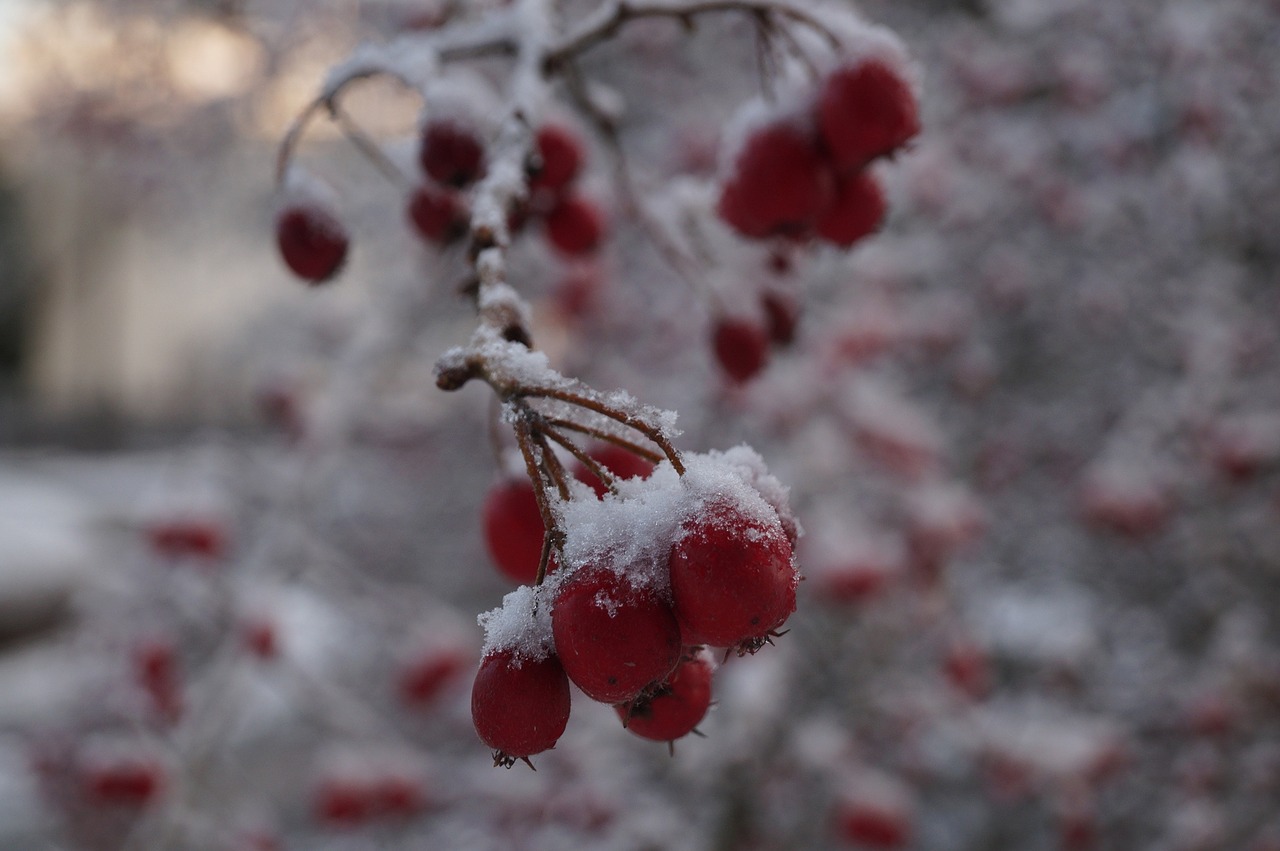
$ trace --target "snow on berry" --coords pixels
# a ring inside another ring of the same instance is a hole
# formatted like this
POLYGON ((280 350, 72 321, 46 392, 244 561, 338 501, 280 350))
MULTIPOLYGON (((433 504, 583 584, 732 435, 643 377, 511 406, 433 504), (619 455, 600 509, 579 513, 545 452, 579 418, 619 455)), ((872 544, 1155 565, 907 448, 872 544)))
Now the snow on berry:
POLYGON ((669 675, 681 656, 681 632, 670 604, 657 588, 633 586, 626 575, 608 567, 586 565, 561 584, 552 611, 552 623, 557 653, 571 681, 592 699, 609 704, 633 700, 641 691, 669 675))
POLYGON ((682 660, 661 688, 651 695, 645 695, 627 704, 617 706, 616 710, 629 732, 646 739, 671 742, 692 732, 705 716, 711 704, 711 685, 714 663, 705 651, 682 660))

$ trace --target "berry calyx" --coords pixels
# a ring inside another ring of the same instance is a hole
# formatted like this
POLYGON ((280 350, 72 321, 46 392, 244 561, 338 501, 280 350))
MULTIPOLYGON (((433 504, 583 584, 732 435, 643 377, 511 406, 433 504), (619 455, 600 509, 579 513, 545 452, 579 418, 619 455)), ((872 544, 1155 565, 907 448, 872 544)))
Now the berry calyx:
POLYGON ((723 188, 716 210, 722 219, 744 236, 751 238, 778 236, 805 236, 830 197, 830 177, 810 136, 799 128, 787 123, 775 123, 755 131, 745 142, 738 154, 730 177, 723 188))
POLYGON ((482 511, 483 534, 488 552, 495 564, 503 574, 520 584, 530 584, 535 580, 542 549, 545 529, 532 484, 525 478, 511 478, 500 482, 493 487, 485 498, 482 511))
POLYGON ((795 611, 797 576, 792 563, 792 549, 779 521, 765 522, 745 514, 741 508, 730 502, 712 503, 697 516, 684 522, 670 553, 670 581, 674 607, 686 643, 699 643, 725 647, 758 647, 795 611))
POLYGON ((417 188, 411 198, 407 211, 408 217, 416 232, 425 240, 440 244, 449 243, 463 235, 467 226, 465 206, 456 193, 424 184, 417 188))
POLYGON ((609 704, 633 700, 643 689, 665 678, 678 663, 681 653, 681 630, 671 607, 654 588, 635 587, 628 577, 605 566, 589 565, 579 569, 561 588, 552 610, 552 628, 558 655, 570 680, 592 699, 609 704))
POLYGON ((582 143, 576 133, 561 125, 548 124, 538 130, 536 140, 538 155, 541 165, 530 177, 530 192, 535 193, 544 192, 559 196, 577 177, 585 158, 582 143))
POLYGON ((651 695, 642 696, 631 703, 617 706, 616 710, 628 731, 645 739, 671 742, 692 732, 705 716, 710 706, 712 670, 711 662, 701 656, 683 659, 666 682, 651 695))
POLYGON ((603 237, 605 225, 603 213, 596 204, 580 195, 570 195, 560 199, 545 217, 544 224, 548 240, 561 253, 570 256, 580 256, 592 253, 597 249, 603 237))
POLYGON ((815 228, 817 235, 823 239, 843 248, 847 248, 878 230, 885 216, 886 204, 883 192, 878 182, 869 172, 860 171, 837 182, 835 194, 831 203, 822 211, 815 228))
POLYGON ((838 68, 826 81, 819 99, 818 120, 822 138, 835 164, 844 170, 860 168, 875 158, 891 154, 919 133, 920 127, 917 101, 907 81, 884 60, 870 59, 838 68))
POLYGON ((464 188, 481 176, 484 170, 484 147, 478 135, 469 128, 453 120, 438 120, 429 123, 423 128, 419 157, 424 172, 440 183, 457 188, 464 188))
POLYGON ((316 284, 329 280, 341 269, 347 255, 349 240, 344 226, 332 212, 313 203, 298 203, 284 208, 276 217, 276 241, 282 258, 292 272, 305 281, 316 284))
POLYGON ((757 323, 742 318, 720 318, 714 327, 712 343, 716 360, 729 378, 736 383, 744 383, 759 374, 767 364, 769 338, 765 329, 757 323))
POLYGON ((519 656, 514 649, 506 648, 489 652, 482 661, 473 686, 471 705, 474 726, 481 740, 495 751, 495 764, 510 766, 517 759, 523 759, 553 747, 566 728, 570 710, 569 680, 557 657, 551 653, 540 659, 519 656))

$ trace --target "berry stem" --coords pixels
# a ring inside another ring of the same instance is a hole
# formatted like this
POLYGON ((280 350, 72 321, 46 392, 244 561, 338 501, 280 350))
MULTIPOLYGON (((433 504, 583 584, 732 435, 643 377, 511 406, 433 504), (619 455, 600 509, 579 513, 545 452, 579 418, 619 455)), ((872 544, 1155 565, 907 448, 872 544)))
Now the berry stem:
POLYGON ((568 420, 549 417, 546 421, 549 427, 572 430, 612 444, 655 464, 659 463, 663 458, 662 454, 653 451, 603 430, 593 428, 568 420))
POLYGON ((395 163, 390 160, 379 145, 335 102, 330 102, 329 111, 332 118, 344 135, 387 180, 397 187, 409 191, 414 187, 414 183, 395 163))
POLYGON ((616 493, 615 477, 605 468, 593 459, 584 451, 558 432, 549 429, 545 432, 546 436, 566 449, 594 475, 602 481, 611 492, 616 493))

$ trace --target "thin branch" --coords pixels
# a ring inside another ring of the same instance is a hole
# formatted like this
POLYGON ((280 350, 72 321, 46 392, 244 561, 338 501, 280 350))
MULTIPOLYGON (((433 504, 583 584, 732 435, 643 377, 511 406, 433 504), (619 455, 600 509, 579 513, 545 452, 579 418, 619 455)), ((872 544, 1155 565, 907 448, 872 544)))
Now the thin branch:
POLYGON ((343 110, 335 103, 330 103, 330 114, 348 140, 365 156, 376 169, 394 185, 407 191, 413 188, 413 181, 385 154, 380 146, 343 110))
POLYGON ((639 432, 660 447, 679 475, 684 475, 685 469, 678 452, 658 427, 652 425, 641 418, 612 407, 601 401, 566 390, 558 388, 543 388, 533 387, 519 389, 513 394, 517 398, 550 398, 569 403, 593 411, 623 424, 639 432))
POLYGON ((609 490, 616 493, 615 478, 607 469, 574 443, 556 431, 549 429, 544 432, 546 436, 560 445, 568 451, 594 475, 602 481, 609 490))
POLYGON ((655 464, 659 463, 663 458, 663 454, 654 452, 646 448, 613 434, 568 420, 553 418, 548 418, 547 423, 550 427, 567 429, 588 435, 597 439, 611 443, 622 448, 655 464))

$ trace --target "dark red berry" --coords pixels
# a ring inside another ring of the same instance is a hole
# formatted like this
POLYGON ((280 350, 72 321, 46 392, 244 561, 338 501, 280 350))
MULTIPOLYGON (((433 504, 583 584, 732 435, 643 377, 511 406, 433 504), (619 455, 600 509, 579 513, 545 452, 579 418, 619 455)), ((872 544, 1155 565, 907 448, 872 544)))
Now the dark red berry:
POLYGON ((87 766, 84 770, 83 779, 87 796, 94 804, 125 807, 141 807, 155 800, 163 789, 166 774, 160 763, 152 759, 143 757, 122 757, 87 766))
POLYGON ((877 180, 869 172, 861 171, 838 181, 832 202, 823 210, 816 224, 816 232, 819 237, 838 246, 846 248, 874 232, 880 227, 886 213, 886 204, 883 192, 877 180))
POLYGON ((542 549, 545 529, 532 484, 525 478, 512 478, 500 482, 491 489, 484 502, 482 516, 484 537, 489 554, 502 573, 520 584, 529 584, 535 580, 542 549))
POLYGON ((321 283, 333 277, 341 268, 347 255, 349 241, 345 228, 333 213, 315 204, 299 203, 287 207, 278 214, 276 221, 276 240, 283 260, 294 274, 311 283, 321 283))
POLYGON ((433 652, 425 653, 409 662, 399 676, 398 691, 402 702, 411 707, 422 707, 431 704, 435 699, 454 679, 461 671, 464 661, 460 650, 449 648, 433 652))
POLYGON ((767 364, 769 338, 765 329, 757 323, 742 318, 721 318, 716 324, 713 331, 713 347, 717 362, 731 380, 737 383, 746 382, 762 371, 767 364))
POLYGON ((837 813, 838 829, 844 839, 863 847, 879 849, 894 849, 904 847, 910 838, 911 832, 908 816, 904 811, 891 806, 870 802, 852 800, 839 803, 837 813))
POLYGON ((897 71, 881 60, 871 59, 839 68, 827 79, 820 96, 818 117, 822 138, 835 164, 842 169, 859 169, 873 159, 894 152, 920 131, 917 100, 909 85, 897 71))
POLYGON ((710 706, 712 670, 709 662, 701 657, 695 657, 681 662, 665 684, 652 696, 643 696, 632 703, 615 707, 629 732, 644 738, 656 741, 673 741, 690 733, 705 716, 710 706))
POLYGON ((549 655, 541 659, 521 658, 510 648, 490 652, 483 659, 473 687, 471 706, 474 725, 481 740, 496 751, 495 759, 505 762, 539 753, 553 747, 567 725, 570 709, 569 681, 557 657, 549 655))
POLYGON ((133 662, 136 679, 149 700, 152 710, 166 721, 173 722, 181 717, 184 707, 182 680, 177 657, 177 652, 172 642, 165 639, 157 638, 143 641, 134 648, 133 662))
POLYGON ((417 188, 411 198, 407 212, 410 221, 417 233, 426 240, 440 244, 448 243, 464 234, 467 226, 465 206, 457 194, 447 189, 441 189, 425 184, 417 188))
POLYGON ((316 818, 323 823, 339 827, 351 827, 368 821, 374 813, 374 803, 367 785, 354 778, 328 777, 323 779, 315 790, 314 807, 316 818))
POLYGON ((797 577, 791 561, 792 550, 778 520, 768 523, 746 516, 737 506, 723 501, 706 507, 699 516, 686 520, 670 552, 671 593, 685 642, 730 647, 765 638, 795 610, 797 577))
MULTIPOLYGON (((591 458, 617 479, 645 478, 654 470, 654 463, 615 444, 603 444, 588 453, 591 458)), ((608 491, 607 487, 584 463, 576 462, 573 468, 573 476, 589 485, 601 499, 608 491)))
POLYGON ((222 558, 227 549, 227 538, 224 528, 214 520, 194 518, 185 519, 178 518, 155 522, 146 531, 152 549, 158 554, 167 558, 196 557, 210 559, 222 558))
POLYGON ((738 155, 729 179, 723 187, 717 210, 721 218, 743 235, 752 238, 764 238, 772 236, 805 236, 830 198, 830 176, 811 137, 801 129, 786 123, 776 123, 757 130, 747 139, 738 155))
POLYGON ((570 195, 560 199, 547 215, 544 222, 548 240, 561 253, 570 256, 581 256, 594 252, 603 238, 605 217, 597 205, 582 196, 570 195))
POLYGON ((484 170, 484 147, 478 135, 471 129, 455 121, 439 120, 428 123, 423 129, 420 150, 420 162, 424 172, 440 183, 457 188, 465 187, 480 177, 484 170))
POLYGON ((558 592, 552 611, 552 623, 556 649, 567 676, 589 697, 605 703, 617 703, 634 699, 644 688, 664 679, 679 661, 682 647, 679 625, 670 605, 654 588, 636 588, 627 577, 605 566, 588 565, 579 569, 558 592))
POLYGON ((538 130, 536 141, 541 167, 530 177, 530 190, 535 193, 542 192, 559 195, 576 179, 584 160, 583 145, 575 132, 561 125, 548 124, 538 130))

